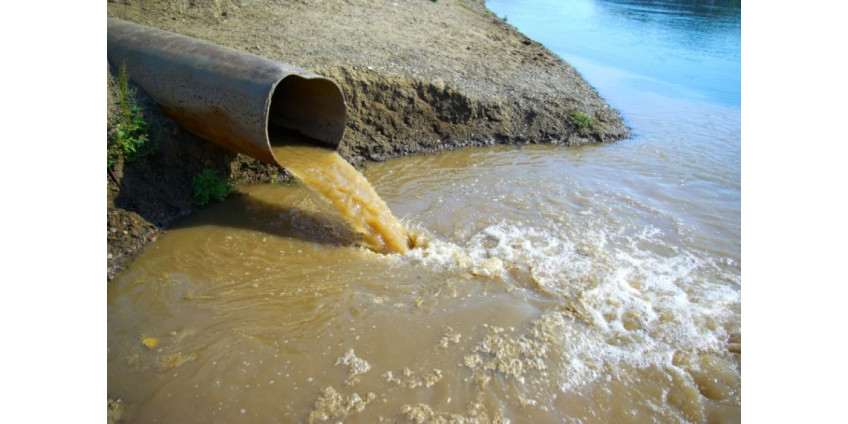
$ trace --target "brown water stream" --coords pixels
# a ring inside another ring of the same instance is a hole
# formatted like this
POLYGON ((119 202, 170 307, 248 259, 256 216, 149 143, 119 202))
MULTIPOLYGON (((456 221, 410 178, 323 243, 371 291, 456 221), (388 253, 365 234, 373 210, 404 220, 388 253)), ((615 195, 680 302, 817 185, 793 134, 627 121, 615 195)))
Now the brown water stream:
POLYGON ((358 171, 334 151, 311 144, 289 144, 274 145, 273 152, 280 163, 299 180, 328 200, 351 226, 354 232, 363 238, 361 244, 376 252, 389 253, 405 253, 412 243, 408 234, 370 184, 358 171))
POLYGON ((126 402, 128 423, 253 422, 510 422, 514 423, 723 422, 739 420, 741 335, 738 238, 733 222, 722 222, 735 202, 712 196, 708 207, 689 208, 700 187, 684 188, 675 175, 669 181, 616 178, 616 153, 612 147, 567 149, 548 147, 470 149, 370 165, 364 173, 404 224, 419 236, 418 245, 402 254, 382 254, 355 245, 363 239, 330 204, 300 184, 243 186, 233 198, 203 210, 152 244, 108 289, 108 395, 126 402), (725 236, 702 230, 715 227, 727 232, 725 236))

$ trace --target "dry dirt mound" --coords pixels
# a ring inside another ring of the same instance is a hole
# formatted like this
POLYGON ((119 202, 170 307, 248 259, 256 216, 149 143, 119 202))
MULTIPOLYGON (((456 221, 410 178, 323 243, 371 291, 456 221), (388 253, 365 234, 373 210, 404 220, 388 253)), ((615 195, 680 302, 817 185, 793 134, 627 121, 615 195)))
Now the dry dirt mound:
MULTIPOLYGON (((118 0, 108 2, 107 15, 210 41, 291 64, 336 79, 344 93, 348 107, 348 123, 339 153, 360 167, 367 160, 383 160, 397 156, 448 149, 461 146, 500 143, 550 143, 580 144, 624 139, 629 133, 621 118, 571 66, 488 11, 481 0, 287 0, 265 1, 237 0, 118 0), (592 128, 576 128, 570 117, 576 111, 595 118, 592 128)), ((109 278, 139 249, 176 219, 190 213, 191 178, 202 169, 210 168, 246 181, 266 181, 278 177, 279 170, 271 169, 249 158, 227 152, 180 129, 143 94, 139 94, 158 151, 130 165, 118 160, 107 175, 108 193, 107 227, 109 278)), ((110 84, 110 107, 115 91, 110 84)))

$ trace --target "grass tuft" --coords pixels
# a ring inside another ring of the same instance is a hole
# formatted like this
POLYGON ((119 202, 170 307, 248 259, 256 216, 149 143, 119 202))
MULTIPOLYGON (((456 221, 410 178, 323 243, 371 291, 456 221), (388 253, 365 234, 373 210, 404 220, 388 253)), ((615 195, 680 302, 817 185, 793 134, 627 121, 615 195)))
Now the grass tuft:
POLYGON ((194 206, 199 207, 205 206, 212 201, 223 201, 233 190, 231 179, 221 177, 217 172, 211 169, 206 169, 193 177, 193 195, 192 200, 194 206))
POLYGON ((570 114, 572 124, 579 129, 589 129, 595 126, 598 122, 594 118, 584 113, 580 112, 574 112, 570 114))
POLYGON ((134 93, 129 86, 126 66, 121 66, 117 81, 119 93, 117 102, 118 106, 117 116, 112 125, 114 129, 107 141, 107 166, 110 167, 122 156, 126 162, 131 162, 153 153, 153 145, 148 138, 148 124, 145 119, 143 109, 136 104, 134 93))

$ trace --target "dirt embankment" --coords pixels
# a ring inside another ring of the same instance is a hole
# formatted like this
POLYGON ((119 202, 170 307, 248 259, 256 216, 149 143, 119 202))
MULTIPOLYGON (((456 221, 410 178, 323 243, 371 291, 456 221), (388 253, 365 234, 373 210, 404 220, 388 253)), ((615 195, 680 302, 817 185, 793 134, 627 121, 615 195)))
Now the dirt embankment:
MULTIPOLYGON (((571 145, 624 139, 629 133, 621 118, 571 66, 494 15, 478 0, 277 0, 109 0, 107 15, 206 40, 287 63, 333 78, 342 88, 348 107, 348 124, 339 152, 358 167, 370 160, 382 160, 415 153, 428 153, 462 146, 501 143, 562 143, 571 145), (595 118, 592 128, 577 128, 570 118, 576 111, 595 118)), ((246 182, 265 182, 286 177, 284 173, 247 157, 224 150, 181 129, 140 90, 136 96, 150 125, 149 137, 157 148, 153 154, 128 164, 119 159, 107 172, 107 209, 108 275, 110 279, 147 243, 176 220, 191 213, 192 176, 207 168, 246 182)), ((118 91, 114 85, 115 69, 109 69, 107 120, 113 122, 118 91)))

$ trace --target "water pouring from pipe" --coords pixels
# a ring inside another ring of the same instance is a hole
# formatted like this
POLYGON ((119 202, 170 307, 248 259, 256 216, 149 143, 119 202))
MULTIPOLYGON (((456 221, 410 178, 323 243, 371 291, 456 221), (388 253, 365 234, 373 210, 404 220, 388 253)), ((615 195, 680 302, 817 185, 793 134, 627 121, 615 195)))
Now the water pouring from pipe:
POLYGON ((286 169, 332 203, 363 237, 363 245, 375 251, 386 253, 404 253, 410 246, 410 237, 364 177, 336 153, 346 122, 346 105, 341 91, 334 81, 290 65, 193 38, 115 19, 108 18, 107 56, 111 66, 125 66, 132 80, 159 103, 162 109, 186 129, 225 148, 286 169))

